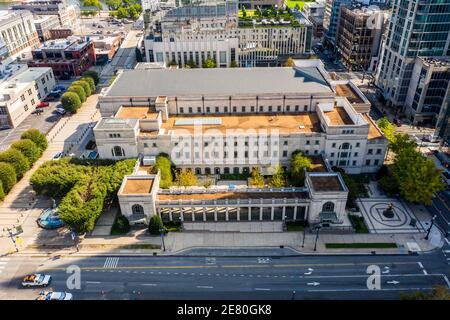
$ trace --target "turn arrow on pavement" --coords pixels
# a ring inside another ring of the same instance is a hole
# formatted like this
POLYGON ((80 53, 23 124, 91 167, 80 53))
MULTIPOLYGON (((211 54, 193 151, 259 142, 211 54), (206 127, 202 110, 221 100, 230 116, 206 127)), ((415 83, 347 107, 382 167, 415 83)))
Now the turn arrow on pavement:
POLYGON ((317 282, 313 282, 311 283, 307 283, 307 285, 312 286, 317 286, 321 284, 317 282))
POLYGON ((398 284, 401 282, 394 280, 392 281, 387 281, 387 284, 395 284, 393 285, 398 284))

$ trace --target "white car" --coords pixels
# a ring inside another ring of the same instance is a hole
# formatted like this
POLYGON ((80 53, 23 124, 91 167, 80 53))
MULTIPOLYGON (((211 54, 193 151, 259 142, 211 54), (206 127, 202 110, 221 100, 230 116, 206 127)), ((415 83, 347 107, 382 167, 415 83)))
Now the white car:
POLYGON ((56 108, 55 111, 56 112, 62 115, 64 115, 66 112, 67 111, 63 108, 56 108))
POLYGON ((40 293, 36 300, 71 300, 74 298, 73 297, 71 293, 63 292, 40 292, 40 293))
POLYGON ((52 279, 50 275, 38 274, 32 274, 24 277, 22 284, 23 287, 33 287, 42 286, 46 287, 47 286, 51 283, 51 279, 52 279))
POLYGON ((63 157, 63 153, 61 152, 56 153, 53 157, 52 160, 59 160, 63 157))

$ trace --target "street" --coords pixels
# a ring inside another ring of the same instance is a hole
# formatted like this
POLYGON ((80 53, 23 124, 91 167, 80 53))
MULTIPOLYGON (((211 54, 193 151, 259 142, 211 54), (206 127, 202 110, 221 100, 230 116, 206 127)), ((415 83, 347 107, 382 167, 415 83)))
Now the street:
MULTIPOLYGON (((4 269, 11 281, 4 279, 0 286, 0 299, 34 299, 42 289, 20 289, 21 278, 28 273, 39 272, 52 275, 53 279, 49 290, 72 292, 74 299, 203 299, 272 299, 291 300, 295 290, 295 299, 398 299, 401 292, 409 292, 417 290, 429 290, 436 285, 450 286, 448 279, 450 268, 448 259, 438 250, 433 252, 416 255, 386 255, 304 256, 245 256, 239 257, 215 256, 214 250, 210 250, 207 256, 189 256, 189 252, 184 252, 182 256, 133 256, 83 257, 69 256, 49 258, 11 256, 3 260, 4 269), (66 267, 77 265, 81 270, 81 289, 68 290, 66 282, 70 275, 66 271, 66 267), (368 270, 369 265, 379 269, 380 288, 376 290, 369 289, 367 285, 369 275, 368 270)), ((240 253, 245 249, 239 249, 240 253)))

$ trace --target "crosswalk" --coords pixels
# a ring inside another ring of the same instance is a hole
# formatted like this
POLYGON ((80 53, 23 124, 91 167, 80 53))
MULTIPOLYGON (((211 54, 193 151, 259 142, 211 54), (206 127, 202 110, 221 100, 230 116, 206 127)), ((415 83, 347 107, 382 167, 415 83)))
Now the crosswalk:
POLYGON ((3 272, 6 266, 6 265, 10 259, 11 258, 6 258, 2 257, 4 258, 0 258, 0 275, 3 272))
POLYGON ((116 268, 118 264, 119 260, 119 257, 110 257, 106 258, 103 268, 116 268))

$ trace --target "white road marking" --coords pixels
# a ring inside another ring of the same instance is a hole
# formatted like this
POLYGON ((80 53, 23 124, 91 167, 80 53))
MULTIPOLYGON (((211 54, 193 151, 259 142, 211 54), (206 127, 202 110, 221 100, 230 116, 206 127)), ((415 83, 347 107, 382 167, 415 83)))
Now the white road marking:
POLYGON ((350 289, 312 289, 306 291, 310 292, 336 292, 355 291, 402 291, 411 290, 415 291, 422 290, 429 290, 434 288, 432 287, 426 287, 422 288, 393 288, 375 289, 377 290, 363 288, 363 289, 358 288, 350 289))
POLYGON ((119 257, 107 257, 104 264, 103 268, 116 268, 118 264, 119 260, 119 257))
POLYGON ((450 282, 448 278, 447 279, 447 275, 446 277, 445 275, 443 276, 445 281, 446 281, 448 287, 450 288, 450 282))
POLYGON ((318 282, 313 282, 311 283, 307 283, 308 286, 317 286, 321 284, 318 282))
POLYGON ((0 261, 0 265, 4 265, 8 263, 5 261, 0 261))
POLYGON ((418 262, 419 267, 423 269, 424 267, 422 263, 420 262, 418 262))
POLYGON ((450 250, 443 250, 443 252, 448 253, 450 253, 450 250))
POLYGON ((253 290, 260 291, 269 291, 272 289, 266 288, 256 288, 253 290))
POLYGON ((448 245, 450 245, 450 241, 446 238, 443 239, 447 242, 448 245))
POLYGON ((424 268, 423 271, 424 275, 427 275, 428 274, 426 270, 424 268))
POLYGON ((143 286, 157 286, 157 284, 143 283, 145 284, 140 284, 143 286))
POLYGON ((197 286, 197 288, 211 289, 214 287, 210 286, 197 286))
POLYGON ((102 282, 94 281, 86 281, 87 284, 99 284, 102 282))

